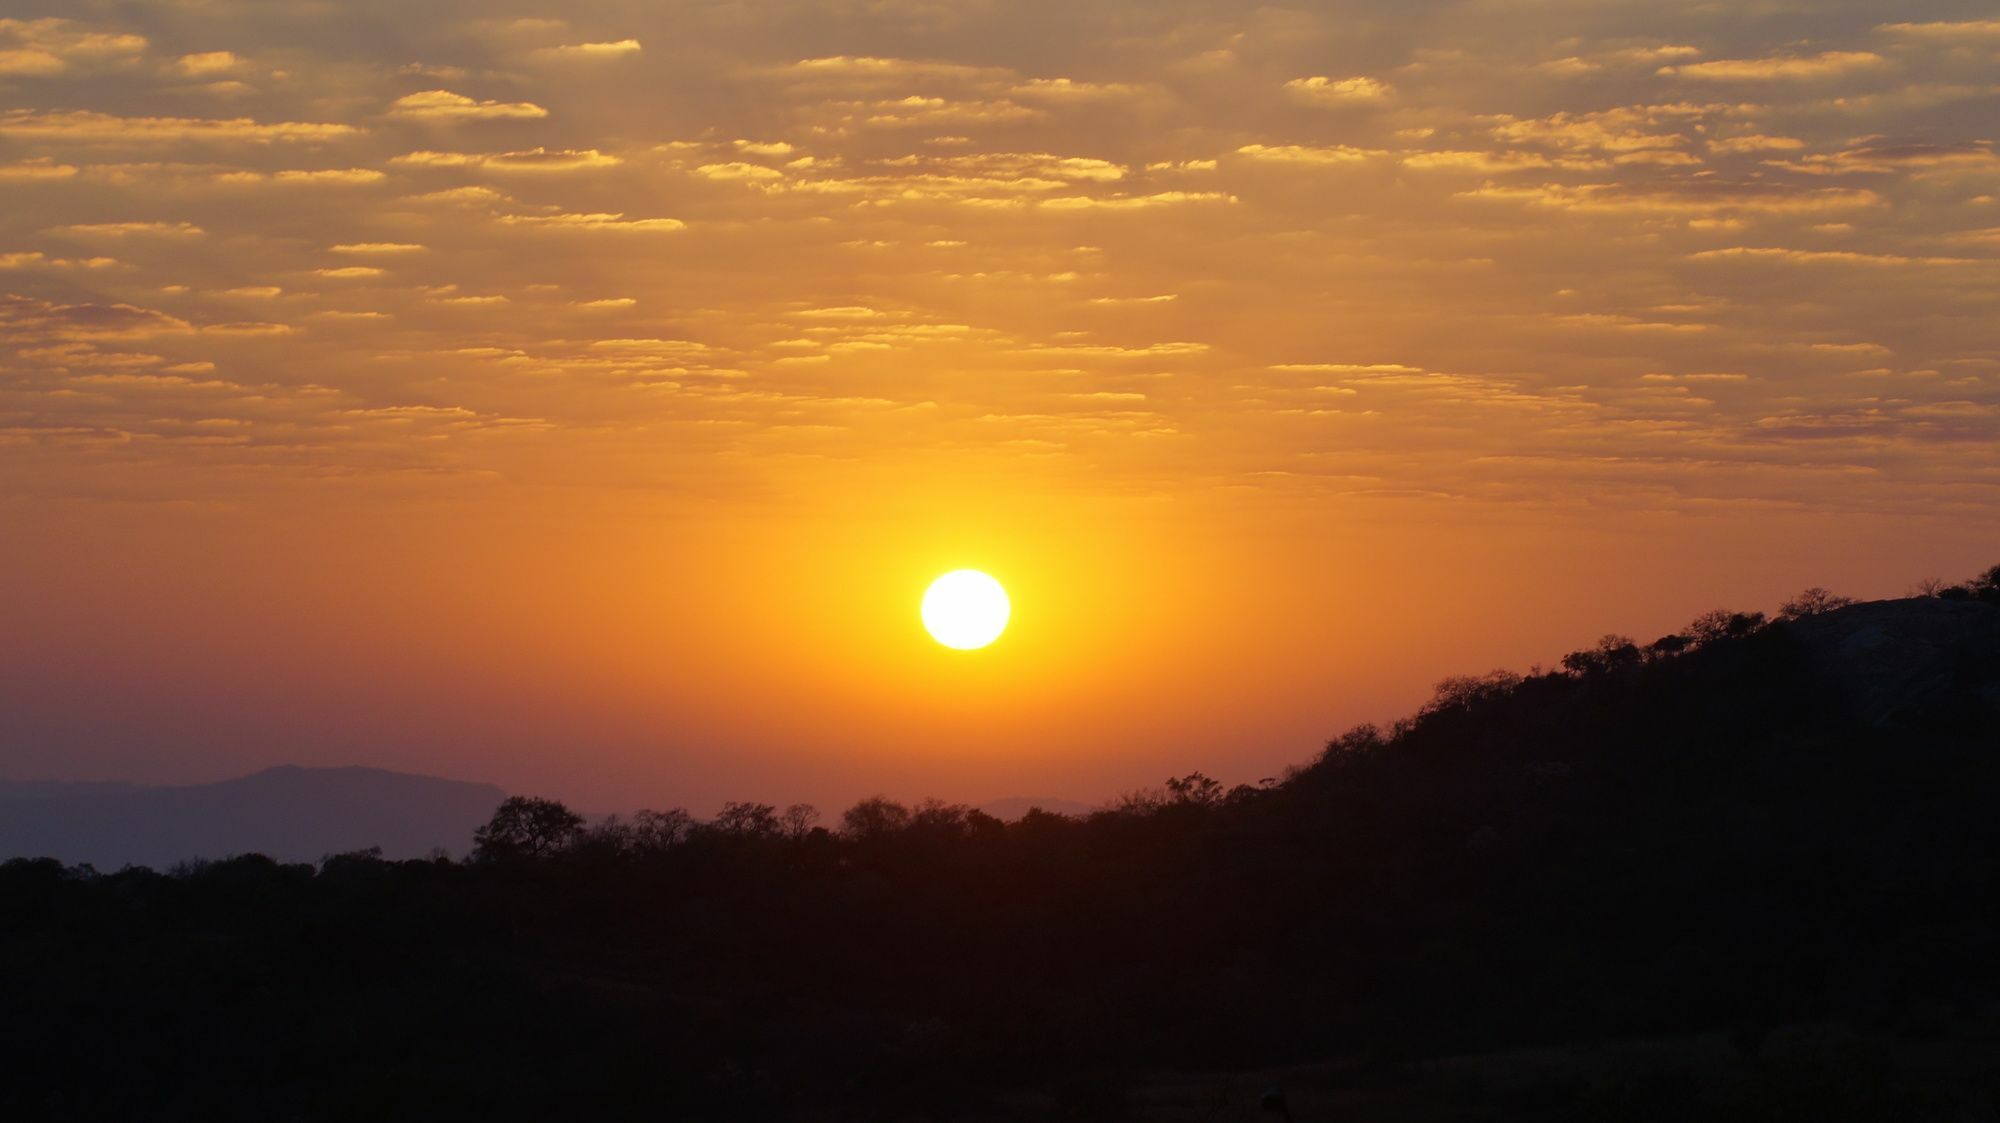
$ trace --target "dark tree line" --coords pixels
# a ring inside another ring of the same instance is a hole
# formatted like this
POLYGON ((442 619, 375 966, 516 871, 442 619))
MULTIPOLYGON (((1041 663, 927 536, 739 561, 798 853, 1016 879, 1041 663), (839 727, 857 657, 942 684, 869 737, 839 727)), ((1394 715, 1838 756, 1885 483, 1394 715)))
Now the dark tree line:
MULTIPOLYGON (((1008 823, 964 805, 867 798, 826 823, 812 807, 733 802, 706 823, 676 809, 591 824, 549 799, 510 798, 481 831, 472 860, 387 861, 367 852, 287 866, 254 855, 157 872, 100 873, 39 860, 0 864, 0 1048, 15 1064, 0 1101, 9 1117, 269 1119, 441 1117, 1009 1119, 1027 1088, 1046 1117, 1117 1118, 1135 1073, 1361 1057, 1371 1064, 1512 1046, 1723 1028, 1754 1050, 1767 1027, 1818 1018, 1925 1033, 2000 997, 2000 594, 2000 566, 1953 594, 1857 607, 1811 589, 1776 615, 1717 611, 1646 645, 1611 635, 1550 669, 1447 679, 1413 717, 1348 731, 1279 779, 1232 788, 1196 771, 1075 818, 1035 811, 1008 823), (1851 621, 1885 633, 1926 628, 1921 671, 1874 684, 1838 658, 1851 621), (1865 719, 1853 699, 1877 685, 1916 693, 1865 719)), ((1715 1118, 1684 1088, 1639 1114, 1483 1114, 1479 1118, 1715 1118)), ((1930 1119, 1920 1099, 1895 1098, 1893 1118, 1930 1119)))

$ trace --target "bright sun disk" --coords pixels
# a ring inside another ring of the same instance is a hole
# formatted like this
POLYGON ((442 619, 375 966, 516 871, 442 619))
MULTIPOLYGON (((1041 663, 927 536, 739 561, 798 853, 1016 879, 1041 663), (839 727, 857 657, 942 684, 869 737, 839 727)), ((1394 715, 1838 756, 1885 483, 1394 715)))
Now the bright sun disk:
POLYGON ((932 582, 923 599, 921 613, 926 630, 941 644, 958 650, 971 650, 985 647, 997 639, 1006 627, 1010 613, 1010 602, 1000 582, 978 570, 960 569, 943 575, 932 582))

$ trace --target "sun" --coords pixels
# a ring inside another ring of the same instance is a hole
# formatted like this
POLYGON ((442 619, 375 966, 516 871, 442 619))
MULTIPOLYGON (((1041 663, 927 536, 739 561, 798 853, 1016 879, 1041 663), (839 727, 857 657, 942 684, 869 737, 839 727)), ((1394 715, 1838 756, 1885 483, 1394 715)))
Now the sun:
POLYGON ((996 579, 978 570, 962 569, 941 575, 929 587, 922 601, 921 616, 926 629, 941 644, 959 650, 973 650, 986 647, 998 638, 1007 625, 1011 609, 1007 594, 996 579))

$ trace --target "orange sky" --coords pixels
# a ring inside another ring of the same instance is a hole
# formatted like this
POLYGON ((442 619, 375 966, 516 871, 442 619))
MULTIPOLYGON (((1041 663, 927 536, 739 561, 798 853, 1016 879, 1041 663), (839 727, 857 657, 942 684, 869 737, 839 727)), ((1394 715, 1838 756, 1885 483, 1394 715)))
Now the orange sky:
POLYGON ((2000 561, 2000 24, 1981 4, 1771 0, 1677 12, 1652 3, 1220 3, 296 4, 83 1, 0 18, 0 776, 201 781, 277 763, 360 763, 492 781, 599 809, 809 799, 834 809, 863 794, 1098 797, 1197 767, 1234 782, 1270 775, 1348 724, 1408 712, 1442 675, 1551 661, 1611 628, 1649 639, 1714 606, 1767 608, 1808 583, 1875 597, 2000 561), (930 577, 970 565, 1008 585, 1016 617, 999 645, 968 655, 929 642, 915 612, 930 577))

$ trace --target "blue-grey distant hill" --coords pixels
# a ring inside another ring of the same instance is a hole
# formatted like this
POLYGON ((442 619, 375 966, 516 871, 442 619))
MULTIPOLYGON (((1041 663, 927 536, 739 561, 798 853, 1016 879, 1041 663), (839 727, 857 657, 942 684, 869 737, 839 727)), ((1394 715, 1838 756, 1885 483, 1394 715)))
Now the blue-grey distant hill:
POLYGON ((108 872, 129 864, 165 869, 190 859, 261 853, 282 861, 315 861, 328 854, 379 847, 387 858, 421 857, 440 847, 459 857, 470 849, 474 830, 488 819, 507 793, 495 786, 360 767, 314 768, 279 766, 237 779, 189 786, 146 786, 128 783, 0 782, 0 857, 53 857, 70 864, 88 863, 108 872))

